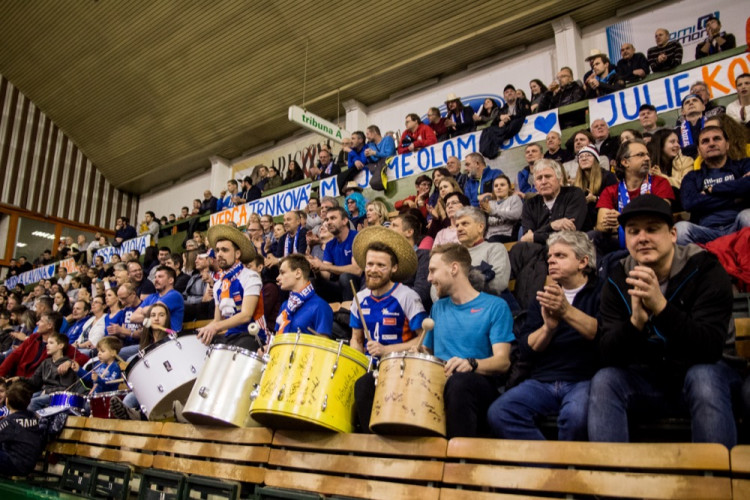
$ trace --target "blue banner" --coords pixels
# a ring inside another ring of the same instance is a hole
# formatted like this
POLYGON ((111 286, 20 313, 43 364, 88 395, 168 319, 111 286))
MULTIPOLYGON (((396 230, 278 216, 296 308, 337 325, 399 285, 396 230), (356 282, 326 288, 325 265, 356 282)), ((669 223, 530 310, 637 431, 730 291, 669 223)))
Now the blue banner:
POLYGON ((25 286, 31 284, 47 279, 51 279, 55 274, 56 264, 45 265, 9 278, 5 280, 5 285, 8 289, 15 287, 19 283, 25 286))

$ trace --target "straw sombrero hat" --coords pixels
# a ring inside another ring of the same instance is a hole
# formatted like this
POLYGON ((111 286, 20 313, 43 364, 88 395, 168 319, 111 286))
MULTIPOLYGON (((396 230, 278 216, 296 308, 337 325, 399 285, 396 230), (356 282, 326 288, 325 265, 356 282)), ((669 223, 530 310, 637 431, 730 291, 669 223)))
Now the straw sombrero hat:
POLYGON ((365 269, 366 252, 371 243, 378 242, 383 244, 390 248, 398 258, 398 269, 394 276, 392 277, 394 281, 400 282, 414 275, 417 269, 417 256, 412 244, 402 235, 382 226, 372 226, 364 229, 357 234, 353 242, 352 250, 354 259, 361 269, 365 269))
POLYGON ((207 233, 210 248, 215 248, 216 242, 220 240, 227 240, 231 241, 240 249, 241 253, 240 259, 242 263, 246 264, 254 259, 256 255, 255 249, 251 242, 237 229, 229 225, 221 224, 210 227, 207 233))

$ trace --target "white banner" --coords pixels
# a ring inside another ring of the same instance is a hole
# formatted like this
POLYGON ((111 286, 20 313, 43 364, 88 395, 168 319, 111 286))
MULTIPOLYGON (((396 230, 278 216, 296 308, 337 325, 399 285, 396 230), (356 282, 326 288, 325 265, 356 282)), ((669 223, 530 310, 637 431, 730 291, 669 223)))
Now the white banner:
POLYGON ((120 247, 113 247, 111 246, 99 249, 95 252, 94 256, 102 256, 105 264, 110 262, 113 254, 122 255, 131 251, 132 250, 138 250, 141 255, 143 255, 147 247, 150 246, 151 240, 151 234, 147 234, 139 237, 124 241, 120 247))
POLYGON ((605 119, 610 127, 638 119, 638 108, 645 103, 653 104, 659 113, 679 108, 684 97, 689 94, 690 85, 699 79, 708 85, 712 98, 720 97, 736 93, 734 82, 736 77, 750 70, 750 53, 744 53, 739 55, 722 60, 635 86, 607 95, 589 101, 590 121, 599 118, 605 119))
MULTIPOLYGON (((387 177, 391 181, 427 172, 433 169, 445 166, 450 156, 455 156, 461 161, 470 153, 479 152, 479 146, 481 131, 477 131, 435 144, 422 149, 414 153, 408 153, 396 156, 388 164, 387 177)), ((501 149, 506 150, 524 145, 533 142, 544 141, 548 132, 553 131, 560 133, 560 129, 557 110, 555 109, 526 117, 524 124, 519 133, 513 138, 503 143, 501 149)), ((319 191, 321 197, 328 196, 339 196, 336 179, 329 178, 321 181, 319 191)), ((355 179, 363 189, 369 187, 370 175, 369 170, 363 170, 355 179)))
POLYGON ((655 46, 654 35, 657 29, 664 28, 670 32, 670 40, 676 40, 683 45, 683 63, 695 60, 695 52, 697 44, 706 38, 705 23, 711 15, 721 20, 722 30, 735 35, 737 46, 744 45, 745 24, 750 12, 746 3, 728 0, 715 0, 709 3, 692 0, 684 0, 646 11, 627 20, 610 26, 606 29, 609 57, 615 65, 620 58, 620 48, 623 43, 632 43, 637 51, 646 55, 648 48, 655 46))
POLYGON ((55 274, 56 264, 49 264, 51 265, 42 266, 9 278, 5 282, 5 286, 9 289, 13 288, 19 283, 25 286, 31 284, 38 282, 45 279, 51 279, 55 274))
POLYGON ((248 218, 251 213, 256 213, 259 215, 265 215, 278 216, 293 210, 300 210, 306 207, 310 197, 312 184, 307 184, 302 186, 281 192, 219 212, 210 215, 210 225, 221 224, 225 224, 232 221, 239 226, 246 226, 248 222, 248 218))

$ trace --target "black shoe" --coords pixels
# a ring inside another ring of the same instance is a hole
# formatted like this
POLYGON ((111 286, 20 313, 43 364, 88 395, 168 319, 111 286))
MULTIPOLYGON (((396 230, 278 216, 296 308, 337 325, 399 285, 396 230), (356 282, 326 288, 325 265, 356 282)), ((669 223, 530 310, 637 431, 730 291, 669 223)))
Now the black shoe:
POLYGON ((110 414, 114 417, 118 419, 127 420, 143 420, 140 411, 127 407, 123 403, 120 399, 115 397, 110 400, 110 414))

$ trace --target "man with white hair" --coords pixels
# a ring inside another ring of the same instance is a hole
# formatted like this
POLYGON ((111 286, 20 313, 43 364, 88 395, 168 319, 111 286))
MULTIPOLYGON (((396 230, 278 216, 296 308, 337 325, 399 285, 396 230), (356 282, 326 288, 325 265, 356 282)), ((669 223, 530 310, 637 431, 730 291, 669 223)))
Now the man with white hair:
POLYGON ((522 215, 522 225, 526 232, 520 241, 544 244, 552 232, 563 230, 581 230, 585 221, 587 211, 585 195, 579 188, 562 185, 563 176, 561 167, 557 162, 547 159, 541 159, 536 162, 533 171, 535 187, 540 196, 534 197, 526 201, 522 215))
POLYGON ((537 425, 539 417, 557 415, 559 440, 587 440, 588 399, 590 382, 597 368, 596 344, 595 339, 598 327, 599 306, 602 281, 596 277, 596 257, 593 245, 584 232, 562 231, 551 235, 548 240, 548 262, 551 281, 536 293, 536 300, 531 303, 518 343, 520 359, 530 367, 529 378, 505 393, 492 404, 488 412, 488 422, 496 437, 508 439, 543 440, 544 436, 537 425))

